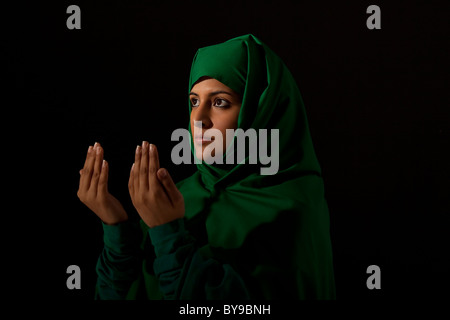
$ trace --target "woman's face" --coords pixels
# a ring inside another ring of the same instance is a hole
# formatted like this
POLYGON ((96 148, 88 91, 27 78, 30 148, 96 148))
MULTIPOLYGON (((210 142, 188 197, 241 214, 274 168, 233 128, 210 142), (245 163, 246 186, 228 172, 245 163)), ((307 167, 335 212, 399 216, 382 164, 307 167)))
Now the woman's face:
MULTIPOLYGON (((190 98, 192 110, 190 117, 190 122, 194 139, 195 152, 197 158, 203 160, 203 150, 213 141, 207 141, 203 136, 205 131, 209 129, 218 129, 222 134, 223 140, 223 144, 221 152, 224 153, 227 147, 226 136, 226 129, 237 129, 237 125, 241 104, 241 98, 230 88, 216 79, 208 78, 195 84, 190 93, 190 98), (202 121, 201 126, 197 123, 195 127, 194 121, 202 121)), ((210 155, 215 156, 215 149, 210 155)))

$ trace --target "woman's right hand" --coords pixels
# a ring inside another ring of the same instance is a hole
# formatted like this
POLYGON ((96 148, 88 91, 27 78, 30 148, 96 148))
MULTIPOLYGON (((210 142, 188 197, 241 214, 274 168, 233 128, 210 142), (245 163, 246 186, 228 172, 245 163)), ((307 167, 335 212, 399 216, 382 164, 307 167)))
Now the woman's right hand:
POLYGON ((103 158, 103 149, 98 142, 93 146, 89 146, 84 167, 80 171, 80 180, 77 195, 81 201, 83 203, 90 209, 106 224, 111 225, 119 223, 127 220, 128 216, 120 202, 108 192, 107 184, 108 180, 108 164, 103 158))

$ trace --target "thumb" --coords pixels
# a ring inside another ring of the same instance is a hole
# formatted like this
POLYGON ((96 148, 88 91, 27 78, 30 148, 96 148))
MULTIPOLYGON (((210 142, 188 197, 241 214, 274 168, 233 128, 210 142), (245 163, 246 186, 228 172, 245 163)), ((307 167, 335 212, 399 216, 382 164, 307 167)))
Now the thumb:
POLYGON ((182 195, 176 186, 171 177, 166 169, 162 168, 160 168, 157 172, 157 176, 159 181, 161 182, 165 189, 173 205, 182 199, 182 195))

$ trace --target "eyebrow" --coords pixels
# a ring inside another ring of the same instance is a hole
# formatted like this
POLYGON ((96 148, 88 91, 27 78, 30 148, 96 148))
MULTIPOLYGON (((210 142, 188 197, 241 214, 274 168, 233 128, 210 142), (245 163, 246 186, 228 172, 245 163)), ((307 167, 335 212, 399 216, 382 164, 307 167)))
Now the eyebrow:
MULTIPOLYGON (((208 96, 211 96, 223 93, 226 94, 231 95, 229 96, 233 96, 232 94, 226 91, 215 91, 210 93, 209 92, 208 96)), ((198 94, 194 92, 190 92, 190 95, 200 96, 198 94)))

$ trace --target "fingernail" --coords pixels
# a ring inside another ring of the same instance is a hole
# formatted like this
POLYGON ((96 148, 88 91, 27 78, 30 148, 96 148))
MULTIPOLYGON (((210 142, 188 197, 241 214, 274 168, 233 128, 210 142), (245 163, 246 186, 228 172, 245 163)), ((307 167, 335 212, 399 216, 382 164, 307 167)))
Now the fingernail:
POLYGON ((140 149, 140 148, 139 144, 136 148, 136 154, 138 154, 140 149))
POLYGON ((94 150, 98 145, 98 143, 96 141, 94 144, 94 150))
POLYGON ((162 178, 165 178, 167 176, 167 172, 164 168, 164 170, 161 170, 160 174, 162 178))
POLYGON ((101 149, 98 147, 97 146, 96 153, 98 156, 101 152, 101 149))
POLYGON ((106 167, 106 162, 107 161, 103 160, 102 165, 103 168, 106 167))
POLYGON ((154 145, 152 144, 150 144, 150 151, 151 153, 154 152, 154 145))
POLYGON ((89 146, 88 151, 88 153, 91 153, 93 148, 92 146, 89 146))

